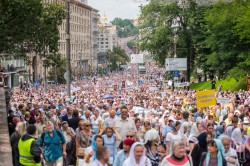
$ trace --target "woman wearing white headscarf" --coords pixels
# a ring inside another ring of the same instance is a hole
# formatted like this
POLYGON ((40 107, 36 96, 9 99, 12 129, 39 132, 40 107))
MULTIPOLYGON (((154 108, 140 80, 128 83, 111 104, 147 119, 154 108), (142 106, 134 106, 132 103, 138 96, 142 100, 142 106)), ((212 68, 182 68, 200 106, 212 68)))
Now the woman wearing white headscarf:
POLYGON ((236 147, 236 149, 240 148, 240 147, 242 144, 243 136, 242 138, 242 133, 240 128, 235 128, 232 132, 231 138, 234 143, 234 144, 236 147))
POLYGON ((196 122, 192 124, 190 135, 192 135, 196 137, 200 134, 200 131, 198 129, 198 124, 201 119, 202 121, 202 118, 201 117, 197 117, 196 122))
POLYGON ((161 156, 159 148, 159 144, 158 144, 160 139, 159 138, 158 130, 157 132, 155 129, 150 129, 152 130, 147 131, 145 135, 145 147, 147 151, 147 157, 150 159, 152 166, 158 166, 161 160, 161 156))
POLYGON ((178 134, 185 144, 185 148, 188 153, 190 150, 188 146, 187 147, 188 143, 188 136, 187 138, 188 130, 189 122, 185 122, 183 123, 182 123, 180 128, 178 132, 178 134))
POLYGON ((145 155, 145 149, 142 143, 138 142, 137 142, 133 144, 131 148, 129 156, 125 161, 123 164, 123 166, 152 166, 150 161, 145 155))

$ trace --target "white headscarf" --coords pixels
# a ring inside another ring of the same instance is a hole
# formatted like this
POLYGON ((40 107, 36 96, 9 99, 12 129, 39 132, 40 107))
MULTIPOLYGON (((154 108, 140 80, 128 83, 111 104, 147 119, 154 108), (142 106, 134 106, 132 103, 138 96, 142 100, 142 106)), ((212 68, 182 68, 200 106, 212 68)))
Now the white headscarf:
MULTIPOLYGON (((136 162, 134 151, 136 147, 136 146, 141 145, 139 146, 143 146, 145 152, 145 150, 144 145, 142 143, 138 142, 137 142, 133 144, 130 150, 130 152, 129 157, 125 160, 124 164, 127 163, 125 164, 131 166, 135 166, 137 165, 136 162)), ((143 153, 142 158, 141 156, 139 166, 145 166, 145 161, 146 163, 147 157, 146 158, 145 153, 143 153)))
POLYGON ((237 147, 237 145, 241 145, 242 143, 242 138, 243 140, 241 130, 240 128, 235 128, 232 133, 231 138, 234 142, 236 145, 237 147))
POLYGON ((180 128, 178 132, 179 135, 182 139, 184 137, 186 133, 184 133, 184 127, 187 126, 188 127, 189 126, 189 122, 186 122, 182 123, 180 128))
POLYGON ((153 141, 154 140, 158 137, 159 137, 158 131, 154 129, 151 129, 147 131, 144 137, 145 139, 145 144, 149 141, 153 141))

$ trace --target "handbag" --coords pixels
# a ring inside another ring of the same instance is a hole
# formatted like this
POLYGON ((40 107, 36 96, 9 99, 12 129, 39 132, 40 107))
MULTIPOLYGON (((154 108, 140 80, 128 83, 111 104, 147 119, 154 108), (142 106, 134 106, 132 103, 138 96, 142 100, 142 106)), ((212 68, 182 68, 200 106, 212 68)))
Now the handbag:
MULTIPOLYGON (((86 149, 86 148, 78 147, 78 157, 84 157, 84 156, 86 149)), ((87 145, 87 147, 89 146, 89 142, 90 136, 89 134, 87 145)))

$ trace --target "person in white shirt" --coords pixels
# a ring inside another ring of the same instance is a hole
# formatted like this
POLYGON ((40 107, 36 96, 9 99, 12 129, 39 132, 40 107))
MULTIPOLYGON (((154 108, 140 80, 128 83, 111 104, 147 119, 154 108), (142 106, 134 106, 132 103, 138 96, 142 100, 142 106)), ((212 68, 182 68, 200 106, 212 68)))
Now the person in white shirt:
POLYGON ((92 120, 90 121, 92 126, 92 130, 94 131, 94 134, 98 134, 99 132, 100 127, 102 120, 102 119, 99 114, 98 110, 94 109, 93 111, 94 115, 92 115, 90 119, 92 120))

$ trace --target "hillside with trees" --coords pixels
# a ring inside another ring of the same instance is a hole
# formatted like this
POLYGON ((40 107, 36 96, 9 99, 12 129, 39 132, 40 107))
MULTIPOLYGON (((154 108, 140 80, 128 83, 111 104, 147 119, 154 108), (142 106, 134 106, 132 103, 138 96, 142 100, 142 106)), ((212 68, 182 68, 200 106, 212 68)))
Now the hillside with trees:
POLYGON ((138 35, 139 31, 139 29, 135 26, 134 25, 132 21, 133 20, 126 19, 116 18, 110 22, 114 25, 116 25, 117 31, 118 38, 119 37, 126 37, 138 35))

